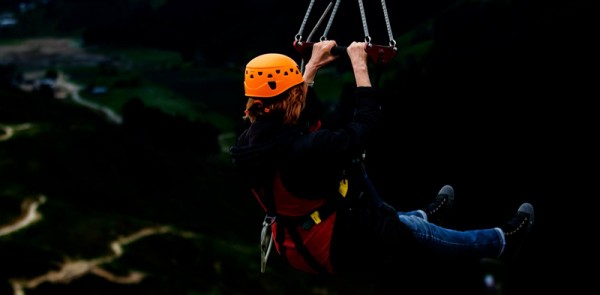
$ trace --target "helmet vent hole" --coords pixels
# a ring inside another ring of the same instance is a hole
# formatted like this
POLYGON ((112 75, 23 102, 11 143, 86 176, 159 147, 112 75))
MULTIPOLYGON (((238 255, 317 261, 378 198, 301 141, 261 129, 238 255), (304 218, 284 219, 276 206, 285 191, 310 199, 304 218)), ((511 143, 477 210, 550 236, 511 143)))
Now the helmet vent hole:
POLYGON ((269 81, 268 84, 271 90, 275 90, 276 88, 276 82, 274 81, 269 81))

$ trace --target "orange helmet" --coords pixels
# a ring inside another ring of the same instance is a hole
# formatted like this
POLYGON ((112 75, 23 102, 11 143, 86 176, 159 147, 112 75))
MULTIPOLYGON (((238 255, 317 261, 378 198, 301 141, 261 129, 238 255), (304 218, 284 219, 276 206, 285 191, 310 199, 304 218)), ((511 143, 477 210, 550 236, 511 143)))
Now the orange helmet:
POLYGON ((274 97, 282 93, 288 89, 304 81, 300 70, 296 62, 286 55, 274 53, 268 53, 257 56, 246 65, 244 83, 245 95, 249 97, 258 97, 262 98, 269 97, 274 97))

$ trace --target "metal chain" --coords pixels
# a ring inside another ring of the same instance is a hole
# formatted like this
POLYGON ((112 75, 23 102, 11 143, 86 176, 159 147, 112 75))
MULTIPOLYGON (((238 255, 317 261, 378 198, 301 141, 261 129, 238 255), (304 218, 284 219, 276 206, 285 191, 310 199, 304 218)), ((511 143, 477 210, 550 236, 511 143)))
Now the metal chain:
POLYGON ((313 7, 315 0, 311 0, 309 4, 308 8, 305 14, 304 18, 302 22, 299 30, 296 36, 296 40, 299 41, 301 41, 303 32, 311 11, 313 7))
POLYGON ((388 13, 386 5, 385 0, 381 0, 382 6, 383 11, 387 29, 390 46, 395 46, 396 42, 393 36, 391 26, 389 19, 388 13))
MULTIPOLYGON (((382 8, 384 15, 389 41, 391 46, 395 46, 395 41, 393 35, 386 5, 385 0, 381 0, 382 8)), ((358 0, 360 11, 361 18, 363 26, 365 37, 365 41, 369 43, 370 43, 371 39, 368 28, 366 19, 366 15, 364 7, 362 0, 358 0)))
MULTIPOLYGON (((327 40, 327 37, 326 37, 332 25, 333 21, 334 18, 337 12, 339 5, 341 2, 341 0, 336 0, 336 2, 332 12, 328 23, 324 31, 323 35, 320 40, 322 41, 327 40)), ((330 4, 328 5, 331 5, 331 1, 330 4)))
POLYGON ((362 21, 365 38, 365 42, 369 43, 370 45, 371 41, 371 37, 369 35, 369 33, 366 18, 365 11, 362 0, 358 0, 358 2, 360 10, 361 19, 362 21))

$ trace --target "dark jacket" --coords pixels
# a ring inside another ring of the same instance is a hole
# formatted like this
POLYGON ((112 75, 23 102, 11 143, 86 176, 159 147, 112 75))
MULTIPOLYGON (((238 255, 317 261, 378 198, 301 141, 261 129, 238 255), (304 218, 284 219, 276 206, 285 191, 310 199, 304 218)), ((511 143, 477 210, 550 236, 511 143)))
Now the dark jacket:
MULTIPOLYGON (((388 261, 404 246, 411 243, 407 229, 397 220, 396 211, 379 198, 375 189, 369 186, 362 164, 362 156, 374 131, 382 122, 382 112, 378 92, 372 87, 358 87, 354 93, 355 105, 353 119, 338 128, 311 130, 316 120, 310 115, 316 99, 312 88, 308 93, 306 114, 299 125, 283 125, 276 119, 258 119, 245 130, 231 149, 232 159, 246 185, 252 190, 266 212, 289 217, 287 220, 301 220, 293 226, 305 225, 304 218, 316 210, 327 211, 324 207, 335 209, 324 217, 332 231, 326 241, 319 241, 330 245, 327 258, 330 265, 327 272, 338 272, 369 269, 372 265, 388 261), (340 195, 340 183, 347 180, 349 190, 345 196, 340 195)), ((299 228, 300 234, 304 239, 305 231, 326 230, 299 228)), ((319 256, 317 260, 323 264, 326 258, 319 256)), ((278 251, 285 250, 276 242, 278 251)), ((316 243, 316 239, 312 237, 311 242, 316 243)))

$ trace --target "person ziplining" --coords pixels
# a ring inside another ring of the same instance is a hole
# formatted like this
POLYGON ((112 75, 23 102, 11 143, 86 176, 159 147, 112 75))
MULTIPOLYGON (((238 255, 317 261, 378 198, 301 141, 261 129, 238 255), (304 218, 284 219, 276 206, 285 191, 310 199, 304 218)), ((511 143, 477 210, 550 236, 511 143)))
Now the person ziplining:
MULTIPOLYGON (((244 73, 244 94, 246 99, 243 118, 248 125, 230 149, 231 159, 242 183, 258 201, 265 213, 260 237, 261 261, 261 272, 265 272, 272 247, 293 268, 312 274, 336 274, 373 271, 388 265, 400 265, 417 251, 443 256, 463 258, 498 258, 509 261, 515 257, 534 224, 534 208, 529 202, 523 202, 507 222, 497 227, 462 230, 447 228, 441 225, 454 203, 454 187, 445 184, 428 206, 408 212, 398 211, 383 199, 368 178, 364 165, 365 153, 371 134, 382 127, 383 115, 382 107, 383 97, 369 72, 369 60, 375 65, 388 62, 397 52, 390 29, 390 46, 373 45, 369 37, 362 42, 353 41, 349 46, 339 46, 335 40, 327 40, 328 27, 319 41, 311 42, 313 32, 303 41, 304 21, 293 45, 307 61, 301 68, 292 57, 275 52, 258 55, 247 63, 244 73), (319 70, 333 63, 345 53, 350 61, 354 79, 353 118, 339 128, 322 127, 317 95, 312 86, 319 70)), ((331 24, 339 0, 327 9, 333 9, 331 24)), ((367 38, 366 22, 362 13, 365 32, 367 38)), ((310 10, 315 0, 311 0, 310 10)))

